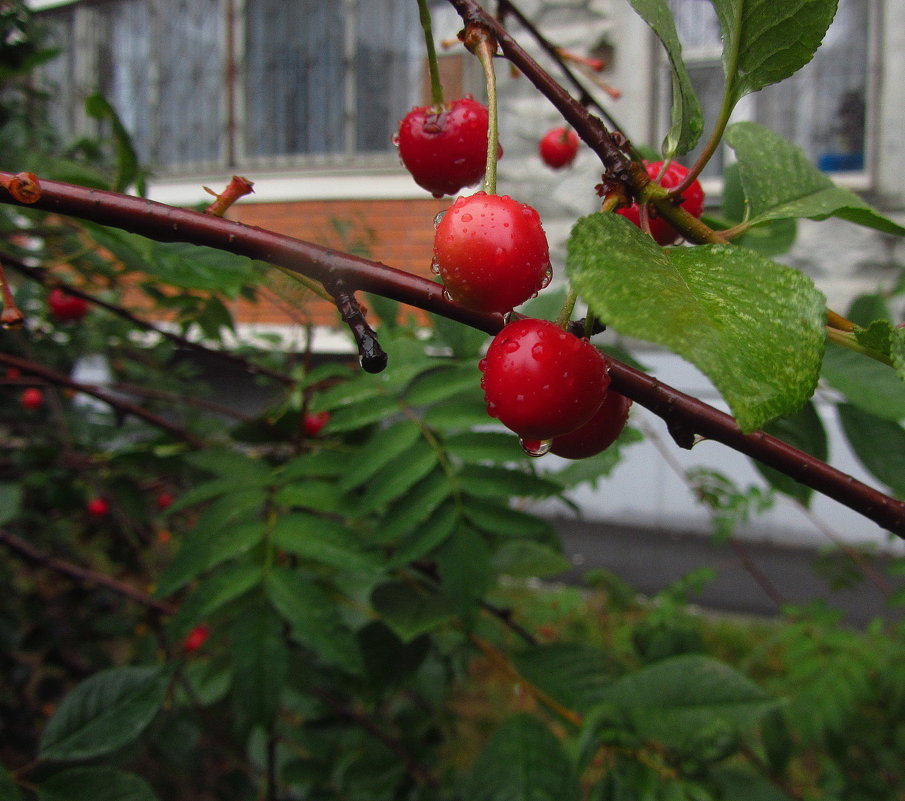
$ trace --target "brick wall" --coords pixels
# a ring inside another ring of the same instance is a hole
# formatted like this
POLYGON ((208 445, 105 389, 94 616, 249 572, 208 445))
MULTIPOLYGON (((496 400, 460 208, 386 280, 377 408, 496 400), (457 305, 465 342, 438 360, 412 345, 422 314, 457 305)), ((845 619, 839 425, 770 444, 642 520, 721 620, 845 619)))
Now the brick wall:
MULTIPOLYGON (((449 206, 450 201, 425 198, 400 200, 350 200, 236 204, 230 216, 242 222, 376 260, 393 267, 429 277, 434 231, 433 220, 436 214, 449 206)), ((293 289, 291 283, 283 286, 277 285, 262 289, 262 303, 252 304, 242 300, 232 305, 238 323, 300 324, 329 325, 337 321, 336 309, 327 301, 293 289)))

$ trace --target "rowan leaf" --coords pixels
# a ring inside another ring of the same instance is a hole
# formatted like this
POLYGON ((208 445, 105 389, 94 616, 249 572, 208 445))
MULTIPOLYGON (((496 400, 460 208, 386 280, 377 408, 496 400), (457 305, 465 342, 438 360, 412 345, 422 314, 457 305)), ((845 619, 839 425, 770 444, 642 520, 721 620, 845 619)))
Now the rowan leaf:
POLYGON ((796 412, 811 395, 816 386, 824 344, 825 300, 808 276, 747 249, 721 245, 661 249, 621 215, 594 214, 579 220, 573 229, 567 256, 568 277, 597 316, 622 334, 661 344, 694 364, 713 382, 730 406, 742 430, 751 432, 775 417, 796 412))

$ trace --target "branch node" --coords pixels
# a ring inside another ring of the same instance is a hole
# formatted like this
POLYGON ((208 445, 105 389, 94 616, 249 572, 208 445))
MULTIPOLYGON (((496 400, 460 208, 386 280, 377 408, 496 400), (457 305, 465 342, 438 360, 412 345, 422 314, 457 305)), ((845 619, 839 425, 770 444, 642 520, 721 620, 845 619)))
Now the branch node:
POLYGON ((363 310, 352 292, 345 289, 340 286, 335 286, 332 290, 337 307, 343 320, 349 327, 356 341, 358 348, 360 365, 368 373, 380 373, 387 367, 388 357, 379 344, 376 333, 366 321, 363 310))

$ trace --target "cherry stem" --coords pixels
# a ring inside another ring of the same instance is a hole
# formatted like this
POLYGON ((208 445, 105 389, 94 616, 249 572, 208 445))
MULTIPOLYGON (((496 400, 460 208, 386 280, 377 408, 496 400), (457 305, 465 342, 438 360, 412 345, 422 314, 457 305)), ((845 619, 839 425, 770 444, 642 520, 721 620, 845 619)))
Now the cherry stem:
POLYGON ((557 326, 564 330, 568 330, 572 315, 578 298, 578 294, 570 284, 563 304, 556 321, 557 326))
POLYGON ((483 190, 488 194, 496 194, 498 143, 498 116, 496 80, 493 59, 496 49, 496 41, 484 27, 479 25, 472 25, 467 27, 465 37, 466 45, 479 59, 485 76, 488 101, 488 131, 487 156, 483 190))
POLYGON ((865 347, 858 342, 853 333, 847 333, 831 326, 826 326, 827 338, 832 342, 840 346, 873 359, 890 367, 894 366, 891 358, 886 355, 865 347))
POLYGON ((439 71, 438 60, 433 36, 431 15, 427 5, 427 0, 418 0, 420 23, 424 33, 431 87, 432 104, 436 107, 442 107, 444 103, 443 91, 439 71))

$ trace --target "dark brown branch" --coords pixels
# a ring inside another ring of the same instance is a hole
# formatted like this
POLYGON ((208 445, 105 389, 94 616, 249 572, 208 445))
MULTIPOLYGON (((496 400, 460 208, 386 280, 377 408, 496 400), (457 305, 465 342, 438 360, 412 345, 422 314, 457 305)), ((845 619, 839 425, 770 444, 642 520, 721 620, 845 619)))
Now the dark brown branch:
MULTIPOLYGON (((179 241, 205 245, 276 264, 333 286, 339 281, 351 290, 369 291, 435 313, 494 335, 504 324, 503 317, 471 311, 444 298, 441 284, 363 258, 210 215, 109 192, 41 180, 42 197, 29 207, 84 218, 164 241, 179 241)), ((612 387, 654 412, 674 428, 684 429, 726 445, 780 471, 799 482, 846 505, 905 540, 905 503, 895 500, 811 456, 761 431, 746 435, 741 432, 732 417, 611 358, 612 387)), ((18 203, 0 191, 0 202, 18 203)), ((0 173, 1 182, 9 174, 0 173)))
POLYGON ((94 386, 75 381, 63 374, 22 358, 0 352, 0 363, 18 369, 25 375, 33 375, 48 383, 68 388, 95 397, 120 413, 136 417, 155 427, 160 429, 196 448, 204 448, 203 441, 190 432, 136 405, 121 399, 94 386))
POLYGON ((30 543, 8 532, 0 530, 0 541, 29 561, 80 582, 106 588, 143 606, 165 615, 172 615, 177 610, 171 605, 158 600, 138 589, 97 571, 83 567, 47 554, 35 547, 30 543))

